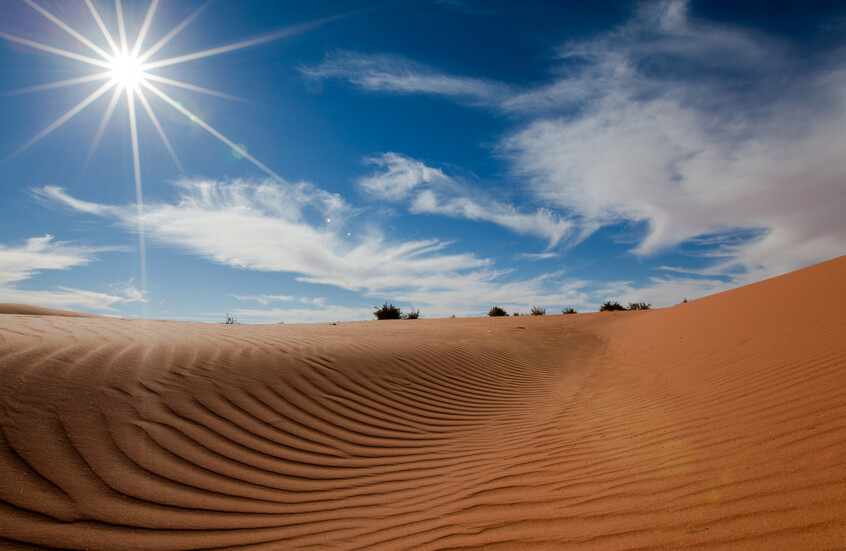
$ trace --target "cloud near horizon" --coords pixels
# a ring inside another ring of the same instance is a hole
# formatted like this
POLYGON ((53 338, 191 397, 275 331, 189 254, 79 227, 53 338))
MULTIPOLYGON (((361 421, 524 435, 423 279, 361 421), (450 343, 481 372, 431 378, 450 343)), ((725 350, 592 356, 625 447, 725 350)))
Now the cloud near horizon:
POLYGON ((60 286, 53 290, 33 290, 21 289, 17 284, 34 277, 44 270, 64 270, 86 265, 97 260, 95 254, 106 249, 100 249, 74 245, 64 242, 56 242, 51 235, 27 239, 23 245, 16 247, 0 244, 0 302, 30 304, 61 309, 80 308, 108 311, 114 311, 113 305, 124 303, 145 301, 142 293, 130 283, 112 286, 120 294, 111 294, 60 286))
MULTIPOLYGON (((557 282, 551 275, 520 282, 503 281, 508 271, 492 269, 492 261, 467 253, 444 253, 449 244, 432 239, 409 241, 389 241, 383 237, 379 228, 369 227, 359 233, 347 231, 354 224, 337 224, 327 214, 342 219, 351 211, 340 198, 306 184, 292 184, 275 180, 219 182, 186 178, 175 185, 180 197, 173 203, 154 202, 144 205, 143 224, 147 241, 182 249, 222 265, 258 271, 294 273, 299 281, 331 285, 344 289, 362 292, 369 296, 407 302, 426 309, 427 316, 476 314, 492 300, 520 304, 543 300, 545 304, 557 304, 559 300, 584 300, 570 282, 557 282)), ((138 223, 136 204, 117 206, 88 202, 72 197, 60 188, 47 186, 35 192, 43 200, 81 212, 109 218, 128 231, 137 233, 138 223)), ((265 303, 294 297, 269 295, 257 296, 239 295, 235 297, 265 303)))

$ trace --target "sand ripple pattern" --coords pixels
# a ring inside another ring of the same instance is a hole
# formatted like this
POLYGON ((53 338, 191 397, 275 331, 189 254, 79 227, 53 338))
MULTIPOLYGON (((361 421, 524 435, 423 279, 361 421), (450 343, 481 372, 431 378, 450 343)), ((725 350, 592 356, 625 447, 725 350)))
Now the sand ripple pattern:
POLYGON ((96 318, 0 314, 0 547, 83 549, 528 549, 846 548, 846 284, 846 262, 842 259, 764 283, 665 310, 535 318, 421 320, 293 326, 234 326, 96 318))

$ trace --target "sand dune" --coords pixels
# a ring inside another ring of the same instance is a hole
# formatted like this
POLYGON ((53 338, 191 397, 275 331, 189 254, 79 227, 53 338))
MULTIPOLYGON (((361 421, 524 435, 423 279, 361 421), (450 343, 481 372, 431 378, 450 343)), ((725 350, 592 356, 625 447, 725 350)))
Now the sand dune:
POLYGON ((235 326, 44 315, 0 313, 0 547, 88 549, 658 549, 846 549, 846 261, 844 257, 805 270, 668 309, 569 316, 395 321, 308 325, 235 326))
POLYGON ((67 316, 70 317, 94 317, 93 315, 79 312, 64 310, 22 304, 10 303, 0 303, 0 314, 35 315, 67 316))

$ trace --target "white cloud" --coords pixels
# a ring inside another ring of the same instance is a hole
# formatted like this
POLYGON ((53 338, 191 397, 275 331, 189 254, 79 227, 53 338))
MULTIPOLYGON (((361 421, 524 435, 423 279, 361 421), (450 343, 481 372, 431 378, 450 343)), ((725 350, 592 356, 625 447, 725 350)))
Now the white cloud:
POLYGON ((297 302, 305 304, 313 304, 320 307, 324 306, 326 302, 326 297, 300 297, 289 295, 248 295, 246 296, 233 294, 232 297, 243 301, 253 301, 263 305, 267 305, 274 302, 297 302))
MULTIPOLYGON (((178 185, 179 197, 174 203, 150 203, 144 206, 144 226, 148 241, 177 247, 224 265, 251 270, 295 273, 300 281, 330 285, 361 292, 380 301, 386 299, 416 306, 426 317, 485 313, 493 301, 527 308, 532 304, 552 305, 586 300, 573 283, 556 281, 552 274, 526 281, 506 282, 509 271, 491 270, 492 261, 468 253, 448 254, 443 252, 448 244, 436 240, 390 241, 384 239, 376 228, 359 236, 348 237, 346 229, 325 222, 325 211, 309 219, 305 206, 326 208, 325 193, 314 189, 316 199, 309 197, 310 186, 297 186, 303 195, 297 203, 289 201, 291 193, 286 182, 266 180, 258 182, 236 181, 227 183, 202 180, 184 180, 178 185)), ((241 300, 253 300, 263 305, 289 299, 312 304, 315 308, 260 310, 270 317, 292 320, 360 319, 361 311, 327 306, 323 298, 307 299, 286 295, 232 295, 241 300)), ((83 212, 98 212, 113 218, 128 231, 138 231, 136 205, 114 206, 92 204, 70 197, 60 188, 48 187, 38 191, 41 197, 83 212)), ((343 218, 346 213, 341 200, 331 200, 336 216, 343 218)), ((260 317, 259 310, 236 310, 244 316, 260 317)))
POLYGON ((629 303, 646 302, 657 308, 671 306, 687 300, 692 300, 713 294, 729 290, 737 287, 737 282, 715 278, 666 277, 652 277, 645 283, 622 282, 608 282, 595 291, 595 296, 600 297, 600 303, 609 300, 620 302, 624 307, 629 303))
MULTIPOLYGON (((470 254, 441 254, 447 244, 432 240, 425 240, 390 243, 375 231, 359 236, 347 236, 342 222, 346 211, 342 199, 304 184, 290 184, 267 179, 256 184, 240 180, 224 183, 201 180, 184 180, 177 185, 181 195, 175 204, 155 203, 144 205, 143 223, 148 240, 178 247, 221 264, 252 270, 297 273, 302 281, 327 284, 353 290, 369 290, 393 287, 433 273, 445 273, 483 267, 489 263, 470 254)), ((102 211, 130 231, 137 231, 137 212, 134 204, 121 207, 112 206, 102 211)), ((74 209, 79 202, 58 188, 43 188, 41 195, 74 209)))
POLYGON ((846 227, 842 222, 842 193, 846 172, 846 96, 843 85, 846 69, 841 59, 799 58, 788 46, 756 32, 692 20, 683 1, 647 4, 633 20, 616 31, 587 42, 568 44, 559 51, 564 62, 578 58, 582 63, 533 95, 511 98, 512 102, 542 113, 501 145, 519 178, 527 178, 537 196, 596 226, 626 220, 645 222, 648 229, 633 251, 641 255, 652 255, 704 235, 756 230, 756 237, 719 248, 718 273, 735 273, 733 284, 775 275, 842 254, 846 246, 846 227))
POLYGON ((471 194, 482 195, 471 190, 470 186, 444 174, 441 169, 427 166, 422 162, 394 152, 390 152, 368 159, 369 164, 376 166, 382 170, 359 180, 359 188, 367 194, 382 200, 391 201, 409 200, 408 211, 417 214, 423 213, 436 214, 476 221, 489 221, 521 234, 538 236, 548 240, 551 249, 572 231, 573 225, 546 208, 537 209, 534 213, 523 212, 512 205, 503 203, 484 197, 471 198, 471 194))
POLYGON ((232 297, 242 301, 253 301, 263 305, 267 305, 273 302, 293 302, 297 300, 297 297, 288 295, 237 295, 233 294, 232 297))
MULTIPOLYGON (((331 54, 308 74, 322 78, 342 78, 366 90, 412 94, 436 94, 520 118, 521 126, 501 142, 499 150, 512 164, 514 178, 542 201, 564 212, 567 220, 578 225, 576 242, 606 224, 635 220, 648 228, 632 250, 639 255, 653 255, 706 235, 733 234, 742 229, 756 237, 710 251, 718 257, 715 271, 733 274, 735 284, 771 276, 843 254, 846 249, 846 226, 842 222, 842 190, 846 175, 846 62, 843 50, 798 51, 791 43, 755 30, 693 18, 686 0, 670 0, 642 3, 628 22, 594 38, 573 40, 558 48, 550 79, 533 87, 519 87, 495 81, 451 75, 400 57, 342 52, 331 54)), ((445 177, 437 172, 426 177, 407 166, 374 176, 361 187, 392 201, 412 196, 412 210, 494 221, 528 234, 553 221, 540 210, 534 222, 523 215, 509 218, 508 208, 497 209, 464 196, 439 192, 437 182, 445 177)))
POLYGON ((444 174, 441 169, 429 167, 423 163, 400 154, 392 152, 389 152, 367 159, 367 164, 376 166, 384 170, 368 177, 362 178, 358 181, 359 188, 366 193, 384 200, 395 201, 406 199, 412 190, 422 185, 437 186, 447 186, 452 185, 451 179, 444 174))
POLYGON ((114 311, 113 306, 120 304, 137 300, 135 297, 126 297, 66 287, 59 287, 54 290, 28 290, 5 286, 0 286, 0 303, 17 303, 41 306, 60 309, 71 309, 87 311, 114 311))
POLYGON ((119 284, 116 288, 117 294, 102 293, 66 287, 59 287, 54 290, 33 290, 21 289, 16 284, 31 278, 44 270, 64 270, 88 264, 96 260, 95 253, 103 250, 52 241, 54 236, 46 236, 27 239, 23 246, 13 247, 0 244, 0 302, 29 304, 63 309, 70 308, 111 311, 113 305, 144 300, 140 291, 129 284, 119 284))
POLYGON ((10 247, 0 244, 0 285, 6 285, 10 283, 28 279, 43 270, 61 270, 90 263, 95 259, 94 250, 82 247, 76 247, 62 242, 53 242, 53 236, 47 235, 40 237, 27 239, 24 245, 19 247, 10 247))
POLYGON ((542 260, 559 257, 560 256, 558 253, 546 252, 544 253, 521 253, 517 256, 520 258, 523 258, 535 261, 538 260, 542 260))
POLYGON ((586 290, 587 282, 572 280, 560 281, 553 273, 526 280, 505 282, 496 280, 494 276, 487 276, 480 274, 470 274, 452 285, 426 289, 415 289, 390 295, 398 300, 418 307, 424 317, 475 316, 486 314, 490 307, 496 305, 503 307, 510 312, 526 312, 533 306, 551 308, 550 313, 556 308, 568 306, 584 309, 593 304, 592 294, 586 290))
POLYGON ((316 79, 338 78, 347 80, 354 85, 367 90, 411 94, 441 95, 472 104, 495 106, 501 104, 504 98, 511 96, 513 92, 509 86, 495 81, 470 77, 449 75, 432 68, 399 56, 380 54, 367 54, 343 51, 337 51, 327 54, 321 63, 313 67, 304 67, 300 69, 303 74, 316 79))
MULTIPOLYGON (((351 321, 373 319, 372 311, 365 308, 353 308, 337 305, 324 305, 317 308, 282 308, 260 309, 236 309, 231 312, 241 323, 316 323, 334 321, 351 321)), ((213 319, 222 319, 223 315, 218 315, 213 319)))
MULTIPOLYGON (((315 189, 310 197, 306 187, 268 180, 252 183, 241 180, 225 183, 202 180, 183 180, 178 187, 180 195, 176 203, 151 203, 144 206, 144 226, 148 240, 182 248, 221 264, 252 270, 297 273, 305 281, 328 284, 352 290, 370 290, 391 288, 459 271, 483 268, 491 262, 469 254, 442 254, 447 244, 434 240, 387 242, 376 229, 359 236, 348 236, 343 225, 327 222, 327 204, 333 209, 332 220, 341 219, 345 213, 340 200, 325 201, 326 193, 315 189), (319 215, 308 218, 305 206, 319 207, 319 215), (304 192, 293 200, 294 191, 304 192)), ((103 213, 114 218, 128 231, 137 231, 137 212, 134 205, 100 207, 103 213)), ((61 189, 49 187, 41 190, 41 196, 75 209, 90 213, 89 204, 70 197, 61 189)))

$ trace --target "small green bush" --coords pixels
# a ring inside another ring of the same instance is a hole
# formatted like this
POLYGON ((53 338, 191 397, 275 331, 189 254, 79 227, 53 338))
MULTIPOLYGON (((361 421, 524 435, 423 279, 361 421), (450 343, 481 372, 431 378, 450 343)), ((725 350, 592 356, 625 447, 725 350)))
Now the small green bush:
POLYGON ((404 319, 418 319, 419 317, 419 310, 413 310, 407 314, 402 318, 404 319))
POLYGON ((651 304, 648 304, 643 302, 639 302, 637 303, 629 303, 628 311, 629 310, 647 310, 651 308, 651 304))
POLYGON ((221 323, 226 324, 240 324, 240 322, 238 322, 236 317, 231 315, 227 312, 225 316, 225 320, 221 323))
POLYGON ((626 307, 624 307, 617 302, 608 301, 602 305, 599 310, 600 312, 607 311, 624 311, 626 307))
POLYGON ((503 309, 497 306, 493 306, 488 313, 488 316, 508 316, 507 312, 503 309))
POLYGON ((562 309, 562 314, 576 314, 578 313, 575 309, 568 307, 563 310, 562 309))
POLYGON ((547 309, 534 306, 532 306, 531 309, 531 315, 536 316, 544 315, 546 314, 546 310, 547 309))
POLYGON ((515 312, 514 311, 513 316, 518 317, 521 315, 517 312, 515 312))
POLYGON ((381 308, 375 308, 374 315, 378 320, 395 319, 402 319, 402 314, 401 310, 393 305, 386 302, 381 308))

